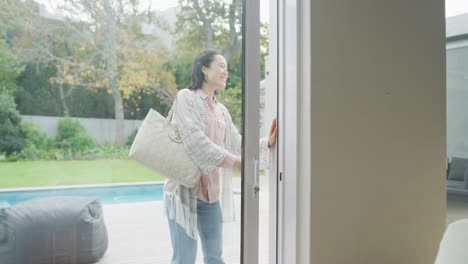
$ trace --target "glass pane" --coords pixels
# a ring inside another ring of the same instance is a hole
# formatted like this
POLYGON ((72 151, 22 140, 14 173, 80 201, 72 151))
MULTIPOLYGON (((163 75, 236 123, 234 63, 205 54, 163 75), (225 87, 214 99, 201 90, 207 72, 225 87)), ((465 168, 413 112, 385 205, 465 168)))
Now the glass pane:
MULTIPOLYGON (((228 80, 224 80, 223 73, 214 71, 211 64, 203 70, 207 76, 226 83, 214 101, 203 102, 210 120, 204 119, 202 133, 226 149, 224 130, 231 125, 218 103, 223 103, 229 112, 234 126, 242 134, 242 64, 241 36, 242 0, 207 0, 137 1, 129 0, 64 0, 60 1, 39 0, 35 1, 0 1, 0 189, 0 253, 0 263, 74 263, 86 259, 101 263, 169 263, 173 255, 173 241, 185 258, 196 258, 196 263, 203 263, 203 249, 213 252, 220 248, 225 263, 240 263, 241 177, 239 171, 232 174, 232 186, 226 190, 233 198, 225 200, 224 207, 232 201, 234 219, 223 224, 216 222, 220 216, 209 214, 205 226, 222 228, 221 240, 199 239, 185 243, 172 239, 164 201, 166 177, 128 158, 129 151, 138 130, 151 108, 166 117, 178 92, 191 84, 193 64, 199 52, 209 47, 219 49, 227 64, 228 80), (188 249, 194 242, 198 250, 188 249)), ((206 174, 195 196, 211 206, 222 199, 220 176, 205 168, 206 174)), ((177 222, 176 227, 184 229, 178 234, 187 235, 191 222, 182 207, 170 207, 184 225, 177 222)), ((230 168, 234 162, 220 159, 208 161, 230 168)), ((206 231, 210 237, 217 231, 206 231)), ((216 173, 222 174, 229 170, 224 169, 216 173)), ((198 210, 196 219, 201 222, 198 210)), ((147 144, 157 144, 157 139, 147 144)), ((181 132, 183 139, 188 135, 181 132)))
POLYGON ((466 132, 468 128, 468 115, 466 115, 468 108, 466 102, 468 99, 468 40, 467 36, 468 30, 467 24, 468 18, 468 7, 461 5, 456 1, 446 1, 446 24, 447 50, 446 54, 447 80, 447 157, 447 212, 446 219, 448 224, 461 219, 468 218, 468 186, 467 182, 468 158, 468 135, 466 132))
MULTIPOLYGON (((270 17, 271 9, 275 10, 276 1, 262 0, 260 3, 261 28, 260 35, 261 40, 260 53, 260 70, 261 68, 260 85, 260 138, 264 140, 268 138, 273 125, 273 121, 276 116, 277 108, 277 82, 276 69, 277 65, 276 60, 276 45, 277 41, 275 33, 277 28, 275 16, 270 17)), ((269 148, 268 153, 263 155, 268 158, 260 168, 260 187, 259 210, 259 263, 265 264, 270 263, 275 263, 275 252, 270 252, 271 246, 275 245, 276 237, 273 232, 276 232, 276 226, 271 226, 276 224, 276 198, 276 143, 269 148)), ((259 155, 262 159, 262 153, 259 155)))

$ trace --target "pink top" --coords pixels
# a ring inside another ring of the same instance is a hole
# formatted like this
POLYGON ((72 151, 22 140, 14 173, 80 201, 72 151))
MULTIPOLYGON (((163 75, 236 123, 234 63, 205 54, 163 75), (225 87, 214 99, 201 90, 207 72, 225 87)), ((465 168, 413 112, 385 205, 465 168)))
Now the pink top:
MULTIPOLYGON (((221 106, 217 101, 216 98, 210 98, 203 90, 199 89, 195 92, 202 98, 206 110, 205 115, 205 128, 204 133, 210 140, 220 147, 224 147, 225 133, 226 126, 225 119, 221 106)), ((213 203, 219 200, 220 190, 220 178, 219 167, 209 173, 201 175, 200 180, 198 196, 198 199, 209 203, 213 203)), ((236 161, 236 156, 226 151, 226 155, 224 161, 219 165, 222 167, 232 167, 236 161)))

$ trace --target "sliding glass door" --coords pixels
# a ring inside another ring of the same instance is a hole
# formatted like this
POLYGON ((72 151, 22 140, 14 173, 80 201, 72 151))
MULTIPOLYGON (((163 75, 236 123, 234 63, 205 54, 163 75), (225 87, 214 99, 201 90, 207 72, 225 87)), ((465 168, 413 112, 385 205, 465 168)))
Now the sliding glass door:
POLYGON ((275 251, 268 251, 270 238, 275 239, 276 207, 276 179, 274 158, 277 145, 269 137, 276 113, 276 66, 271 43, 271 31, 277 29, 269 24, 268 16, 261 18, 260 0, 185 0, 157 1, 105 0, 67 0, 59 1, 38 0, 34 1, 6 1, 0 5, 0 110, 5 119, 1 119, 0 156, 0 235, 0 263, 76 263, 87 257, 100 264, 125 262, 132 263, 166 263, 179 258, 178 253, 200 264, 211 252, 219 250, 225 263, 273 263, 275 251), (227 171, 236 167, 234 161, 224 160, 213 170, 204 172, 197 193, 189 193, 196 204, 184 203, 181 188, 169 185, 166 177, 128 158, 129 149, 147 113, 152 109, 166 117, 178 94, 193 83, 193 74, 198 54, 205 49, 217 49, 223 58, 218 66, 214 60, 200 68, 207 79, 211 77, 213 67, 221 67, 224 86, 212 96, 208 93, 196 92, 206 107, 202 133, 222 148, 230 148, 236 135, 219 135, 218 131, 236 131, 241 135, 237 153, 231 152, 233 156, 242 160, 242 167, 226 177, 227 171), (208 216, 208 226, 215 221, 219 232, 216 241, 209 240, 213 230, 204 231, 202 210, 218 203, 223 215, 208 216), (220 113, 226 109, 231 117, 219 121, 220 113), (190 213, 197 216, 198 226, 194 226, 190 213), (75 213, 80 215, 80 221, 68 216, 75 213), (183 241, 176 238, 180 235, 189 237, 183 241), (193 250, 187 257, 188 243, 193 250))

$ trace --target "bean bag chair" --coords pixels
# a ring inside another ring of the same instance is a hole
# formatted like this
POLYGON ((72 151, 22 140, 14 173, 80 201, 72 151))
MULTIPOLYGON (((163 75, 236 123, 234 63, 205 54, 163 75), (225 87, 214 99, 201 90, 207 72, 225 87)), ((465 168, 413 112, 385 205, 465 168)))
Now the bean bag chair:
POLYGON ((93 263, 100 259, 106 252, 108 245, 107 231, 105 226, 101 204, 97 198, 83 197, 66 197, 62 196, 34 199, 19 203, 11 207, 0 209, 0 264, 82 264, 93 263))

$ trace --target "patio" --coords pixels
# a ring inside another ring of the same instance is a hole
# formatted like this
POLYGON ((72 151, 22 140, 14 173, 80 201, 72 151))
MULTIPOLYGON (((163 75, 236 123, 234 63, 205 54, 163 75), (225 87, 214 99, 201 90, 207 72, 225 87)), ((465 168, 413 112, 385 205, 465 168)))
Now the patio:
MULTIPOLYGON (((170 263, 172 251, 166 217, 163 210, 163 205, 161 201, 153 202, 115 205, 104 205, 105 217, 109 235, 109 247, 105 255, 97 264, 149 264, 170 263)), ((224 259, 227 264, 240 263, 240 218, 238 216, 236 221, 237 222, 224 224, 224 238, 223 255, 224 259)), ((262 191, 260 195, 260 238, 259 263, 265 264, 268 263, 268 199, 267 184, 262 181, 262 191)), ((447 212, 446 216, 447 224, 460 219, 468 218, 468 200, 450 198, 447 203, 447 212)), ((240 216, 240 196, 236 196, 235 204, 236 206, 236 215, 240 216)), ((197 264, 203 263, 203 257, 201 251, 201 246, 199 245, 197 260, 197 264)), ((235 182, 236 186, 240 186, 240 182, 235 182)))
MULTIPOLYGON (((111 205, 104 205, 104 215, 109 237, 109 246, 105 256, 97 263, 102 264, 165 264, 170 263, 172 251, 167 221, 163 208, 162 201, 111 205)), ((225 223, 223 227, 223 255, 224 261, 228 264, 240 263, 240 195, 235 196, 236 215, 237 217, 236 222, 230 223, 225 223)), ((268 197, 267 186, 263 186, 260 198, 260 238, 259 263, 268 263, 268 197)), ((198 248, 197 264, 203 263, 203 259, 200 242, 198 248)), ((234 186, 241 186, 239 182, 234 186)))

